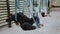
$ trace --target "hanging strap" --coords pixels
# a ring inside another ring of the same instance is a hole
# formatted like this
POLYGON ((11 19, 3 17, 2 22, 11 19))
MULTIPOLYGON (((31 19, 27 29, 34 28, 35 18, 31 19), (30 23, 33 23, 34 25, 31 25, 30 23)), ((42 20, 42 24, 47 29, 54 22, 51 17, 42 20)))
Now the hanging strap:
POLYGON ((45 0, 45 3, 48 11, 48 0, 45 0))
POLYGON ((19 4, 19 0, 15 0, 15 19, 17 22, 17 11, 19 4))
POLYGON ((40 14, 41 12, 41 10, 43 6, 43 2, 42 1, 44 0, 40 0, 39 9, 40 14))
POLYGON ((37 14, 35 13, 34 12, 35 12, 33 2, 34 4, 34 0, 33 1, 31 0, 33 8, 33 12, 34 11, 33 14, 33 16, 32 16, 35 23, 36 24, 36 28, 39 28, 38 24, 39 26, 37 19, 35 21, 34 16, 36 14, 37 17, 38 15, 37 16, 38 12, 37 14))

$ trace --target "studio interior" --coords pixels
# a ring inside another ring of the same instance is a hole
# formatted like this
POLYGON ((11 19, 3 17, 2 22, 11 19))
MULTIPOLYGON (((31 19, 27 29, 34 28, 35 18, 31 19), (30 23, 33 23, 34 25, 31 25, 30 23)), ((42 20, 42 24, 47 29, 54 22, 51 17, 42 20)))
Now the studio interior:
POLYGON ((60 34, 60 0, 0 0, 0 34, 60 34))

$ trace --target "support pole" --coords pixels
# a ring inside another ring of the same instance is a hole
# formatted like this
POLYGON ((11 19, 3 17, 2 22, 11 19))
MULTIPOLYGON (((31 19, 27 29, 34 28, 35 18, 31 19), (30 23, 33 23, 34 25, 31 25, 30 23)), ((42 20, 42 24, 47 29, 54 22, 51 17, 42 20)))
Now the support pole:
MULTIPOLYGON (((8 17, 10 20, 10 11, 9 0, 6 0, 7 4, 7 7, 8 17)), ((9 19, 9 21, 8 26, 11 27, 11 23, 9 19)))

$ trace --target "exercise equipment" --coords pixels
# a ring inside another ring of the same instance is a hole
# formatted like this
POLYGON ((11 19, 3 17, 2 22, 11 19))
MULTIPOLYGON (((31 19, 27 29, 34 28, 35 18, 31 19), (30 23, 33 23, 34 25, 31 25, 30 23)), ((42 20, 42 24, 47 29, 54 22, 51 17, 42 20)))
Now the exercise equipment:
MULTIPOLYGON (((19 4, 20 6, 19 2, 20 3, 19 1, 21 0, 15 0, 15 19, 17 22, 17 12, 19 8, 19 12, 20 11, 19 4)), ((23 3, 23 8, 22 13, 24 13, 24 5, 23 3)))
MULTIPOLYGON (((37 0, 34 1, 34 0, 32 1, 32 0, 24 0, 24 4, 23 4, 23 10, 22 10, 22 13, 24 13, 24 5, 26 5, 27 6, 30 13, 29 14, 33 14, 33 15, 31 15, 33 17, 33 19, 36 25, 36 28, 40 28, 40 23, 38 23, 40 20, 39 20, 36 18, 36 22, 34 18, 34 16, 38 16, 38 12, 36 13, 35 9, 34 9, 34 5, 37 6, 37 0), (33 7, 32 8, 33 8, 33 11, 32 11, 33 13, 30 12, 29 6, 31 6, 30 4, 30 1, 32 2, 32 5, 33 7), (36 2, 36 4, 34 4, 36 2), (35 13, 34 13, 35 12, 35 13)), ((20 0, 15 0, 15 19, 17 21, 17 10, 19 8, 19 4, 20 2, 19 2, 20 0)))
MULTIPOLYGON (((31 1, 32 5, 29 5, 27 6, 29 10, 29 14, 31 15, 36 25, 36 28, 39 28, 40 23, 38 23, 39 22, 39 19, 36 18, 36 22, 34 18, 34 16, 38 16, 38 13, 36 13, 35 9, 34 9, 34 6, 33 3, 34 1, 30 0, 29 4, 30 4, 31 1), (31 10, 33 8, 32 14, 29 8, 29 6, 32 6, 31 10), (34 13, 35 12, 35 13, 34 13), (33 14, 33 15, 32 15, 33 14)), ((26 3, 26 5, 28 4, 26 3)), ((27 1, 26 1, 27 2, 27 1)))
POLYGON ((15 19, 17 22, 17 10, 19 6, 19 0, 15 0, 15 19))
POLYGON ((36 1, 37 2, 37 0, 35 0, 35 1, 33 0, 34 1, 31 0, 32 4, 33 8, 33 16, 32 16, 34 21, 36 25, 36 28, 40 28, 40 23, 37 21, 41 21, 37 19, 36 20, 35 22, 34 16, 37 16, 39 19, 38 14, 39 13, 35 11, 34 6, 35 8, 34 3, 36 1))

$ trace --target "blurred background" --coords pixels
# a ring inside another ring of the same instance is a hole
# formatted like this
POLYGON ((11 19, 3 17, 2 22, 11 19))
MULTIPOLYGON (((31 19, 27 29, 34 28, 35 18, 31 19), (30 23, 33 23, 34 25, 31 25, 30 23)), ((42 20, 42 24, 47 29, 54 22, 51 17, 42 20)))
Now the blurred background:
MULTIPOLYGON (((37 0, 38 3, 38 6, 37 7, 35 7, 35 9, 38 12, 38 16, 40 20, 40 23, 44 25, 44 26, 35 30, 31 30, 31 31, 24 31, 20 28, 20 26, 17 26, 15 25, 14 21, 10 23, 7 23, 5 20, 8 18, 9 18, 9 15, 11 12, 13 14, 15 13, 15 0, 0 0, 0 34, 60 34, 60 0, 44 0, 42 1, 42 0, 37 0), (42 17, 41 14, 42 11, 45 12, 45 10, 41 10, 41 8, 40 7, 44 7, 45 6, 46 10, 47 13, 49 12, 49 14, 48 13, 46 17, 42 17), (49 1, 49 2, 47 2, 47 4, 44 5, 44 2, 43 1, 49 1), (46 7, 48 7, 49 8, 49 11, 48 12, 46 7), (12 26, 11 28, 8 27, 12 26), (48 6, 48 3, 49 3, 49 6, 48 6), (40 9, 39 8, 40 8, 40 9)), ((24 0, 19 0, 20 3, 19 3, 19 8, 17 9, 17 12, 21 12, 24 11, 24 13, 26 16, 31 17, 31 14, 30 13, 34 13, 32 12, 32 7, 34 7, 32 6, 31 0, 29 2, 27 1, 25 3, 29 3, 30 2, 30 7, 27 7, 26 4, 24 5, 24 0), (23 7, 23 6, 25 6, 23 7), (25 8, 23 9, 23 8, 25 8), (29 12, 30 11, 30 12, 29 12)))

